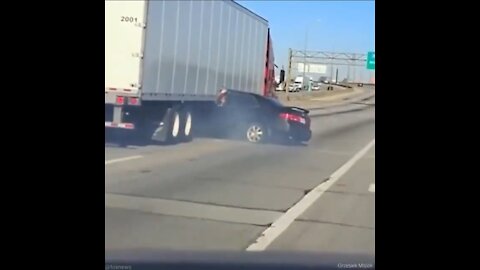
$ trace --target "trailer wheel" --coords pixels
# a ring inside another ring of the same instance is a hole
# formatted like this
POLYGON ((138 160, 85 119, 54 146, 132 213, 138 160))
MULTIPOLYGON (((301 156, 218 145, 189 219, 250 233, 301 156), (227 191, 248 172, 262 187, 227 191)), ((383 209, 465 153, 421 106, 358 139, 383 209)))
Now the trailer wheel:
POLYGON ((168 130, 168 138, 167 142, 172 144, 178 142, 180 137, 181 119, 181 117, 178 109, 174 108, 172 110, 169 129, 168 130))
POLYGON ((191 110, 187 108, 184 108, 181 113, 181 125, 180 132, 181 132, 180 136, 180 140, 184 142, 188 142, 192 141, 193 137, 193 131, 192 127, 193 123, 193 118, 191 110))

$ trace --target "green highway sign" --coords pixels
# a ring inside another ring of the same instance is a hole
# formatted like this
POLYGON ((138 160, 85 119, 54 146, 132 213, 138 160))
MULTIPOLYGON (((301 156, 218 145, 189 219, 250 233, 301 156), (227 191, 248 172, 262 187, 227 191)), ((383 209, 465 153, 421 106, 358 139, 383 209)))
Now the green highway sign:
POLYGON ((368 52, 367 57, 367 69, 371 70, 375 70, 375 52, 368 52))

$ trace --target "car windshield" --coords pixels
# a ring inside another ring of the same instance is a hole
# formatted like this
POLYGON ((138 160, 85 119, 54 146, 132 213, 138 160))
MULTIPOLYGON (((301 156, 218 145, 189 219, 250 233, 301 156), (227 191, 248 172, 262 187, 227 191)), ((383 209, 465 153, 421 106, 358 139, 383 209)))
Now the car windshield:
MULTIPOLYGON (((105 0, 105 250, 224 251, 276 251, 375 255, 375 3, 370 1, 298 1, 242 0, 230 1, 184 0, 121 1, 105 0), (345 81, 341 84, 318 84, 318 80, 345 81)), ((337 268, 356 268, 339 259, 337 268)), ((367 265, 374 261, 355 261, 367 265)))

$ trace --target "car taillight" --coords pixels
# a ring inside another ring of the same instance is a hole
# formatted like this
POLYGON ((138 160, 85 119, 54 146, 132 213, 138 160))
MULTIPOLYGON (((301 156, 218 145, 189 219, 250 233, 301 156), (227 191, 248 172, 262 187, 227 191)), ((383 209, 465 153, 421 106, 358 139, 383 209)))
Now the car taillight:
POLYGON ((116 99, 116 104, 118 104, 123 105, 125 101, 125 98, 122 96, 117 96, 116 99))
POLYGON ((305 118, 301 117, 297 115, 286 113, 282 113, 279 115, 281 119, 283 119, 295 122, 299 122, 305 124, 306 122, 305 118))

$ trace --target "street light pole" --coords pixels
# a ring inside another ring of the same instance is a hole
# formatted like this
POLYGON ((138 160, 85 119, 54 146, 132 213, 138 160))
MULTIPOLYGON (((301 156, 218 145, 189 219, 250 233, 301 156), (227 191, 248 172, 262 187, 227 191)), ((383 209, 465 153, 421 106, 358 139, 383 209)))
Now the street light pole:
MULTIPOLYGON (((305 34, 304 54, 303 73, 303 80, 302 78, 303 83, 302 83, 304 87, 306 84, 306 73, 307 55, 307 51, 308 37, 309 29, 312 23, 311 22, 306 25, 305 34)), ((310 92, 311 90, 310 79, 309 81, 308 79, 308 88, 310 92)), ((315 22, 320 22, 320 19, 316 19, 315 22)))
POLYGON ((287 99, 288 101, 289 99, 289 94, 288 94, 290 90, 289 89, 290 87, 292 63, 292 50, 293 49, 289 48, 288 61, 288 66, 287 77, 285 83, 285 88, 287 99))
POLYGON ((303 73, 302 86, 303 89, 305 87, 306 69, 306 60, 307 56, 306 56, 308 37, 308 33, 309 27, 307 24, 306 29, 305 36, 304 53, 303 73))

